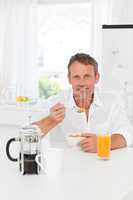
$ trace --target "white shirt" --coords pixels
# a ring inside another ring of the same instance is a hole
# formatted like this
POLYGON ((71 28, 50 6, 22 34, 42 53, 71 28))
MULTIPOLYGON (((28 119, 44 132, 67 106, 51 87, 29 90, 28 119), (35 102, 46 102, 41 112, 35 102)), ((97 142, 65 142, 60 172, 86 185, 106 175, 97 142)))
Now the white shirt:
POLYGON ((48 115, 49 113, 50 108, 56 104, 57 103, 63 103, 66 109, 66 112, 64 120, 49 132, 50 138, 52 145, 56 144, 65 144, 66 142, 66 135, 72 133, 87 133, 87 132, 96 134, 109 132, 110 134, 114 133, 118 133, 123 135, 125 138, 128 146, 132 145, 133 137, 133 128, 130 124, 123 104, 120 98, 114 94, 109 92, 100 92, 99 90, 95 89, 93 102, 90 107, 88 115, 89 115, 88 120, 87 122, 86 114, 83 112, 84 113, 79 113, 73 108, 77 106, 76 105, 74 100, 73 97, 72 89, 68 89, 70 90, 64 91, 58 95, 54 96, 51 97, 44 102, 43 111, 44 109, 44 117, 48 115))

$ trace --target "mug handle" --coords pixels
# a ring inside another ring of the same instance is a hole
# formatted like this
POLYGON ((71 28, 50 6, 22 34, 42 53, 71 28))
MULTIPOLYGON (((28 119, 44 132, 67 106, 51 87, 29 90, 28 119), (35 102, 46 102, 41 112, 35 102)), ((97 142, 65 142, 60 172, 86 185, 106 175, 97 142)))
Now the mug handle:
MULTIPOLYGON (((43 166, 43 165, 39 160, 40 157, 44 157, 46 159, 44 154, 38 154, 37 156, 36 154, 35 160, 37 164, 41 167, 41 169, 45 171, 45 173, 46 173, 45 169, 46 171, 46 167, 43 166)), ((44 165, 46 166, 46 161, 44 161, 44 165)))
POLYGON ((18 158, 13 158, 10 153, 10 146, 12 142, 19 141, 17 138, 13 138, 9 139, 6 145, 6 152, 8 159, 10 159, 12 161, 17 162, 18 160, 18 158))

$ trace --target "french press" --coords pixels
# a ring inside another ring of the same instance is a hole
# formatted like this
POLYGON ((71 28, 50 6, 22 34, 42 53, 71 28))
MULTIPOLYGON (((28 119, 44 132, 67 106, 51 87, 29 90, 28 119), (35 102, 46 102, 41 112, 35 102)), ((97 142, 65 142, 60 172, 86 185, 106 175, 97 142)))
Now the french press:
POLYGON ((39 174, 41 169, 39 165, 37 163, 35 159, 38 154, 40 154, 41 150, 41 138, 39 134, 39 130, 40 131, 36 125, 27 125, 29 126, 22 127, 20 130, 20 136, 18 137, 9 139, 6 145, 6 153, 8 158, 12 161, 17 162, 18 160, 19 165, 19 169, 21 174, 39 174), (18 158, 13 158, 10 153, 10 146, 13 141, 21 143, 20 144, 20 150, 18 158))

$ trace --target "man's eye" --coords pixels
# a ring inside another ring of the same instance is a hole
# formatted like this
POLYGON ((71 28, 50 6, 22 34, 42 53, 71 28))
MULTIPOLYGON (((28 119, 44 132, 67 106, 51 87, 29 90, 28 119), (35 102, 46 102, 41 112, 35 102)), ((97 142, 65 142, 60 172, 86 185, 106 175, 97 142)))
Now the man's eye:
POLYGON ((90 79, 92 77, 90 75, 86 75, 84 78, 85 79, 90 79))
POLYGON ((79 80, 81 78, 78 76, 74 76, 74 79, 79 80))

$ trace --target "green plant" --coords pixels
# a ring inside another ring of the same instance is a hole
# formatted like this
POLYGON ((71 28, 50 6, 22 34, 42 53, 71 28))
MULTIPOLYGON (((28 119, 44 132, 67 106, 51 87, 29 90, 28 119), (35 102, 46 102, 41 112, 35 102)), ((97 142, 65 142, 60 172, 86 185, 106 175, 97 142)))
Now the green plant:
POLYGON ((50 96, 55 95, 61 91, 62 90, 60 85, 59 84, 57 80, 54 80, 50 79, 46 76, 42 76, 39 81, 39 97, 46 99, 50 96))

